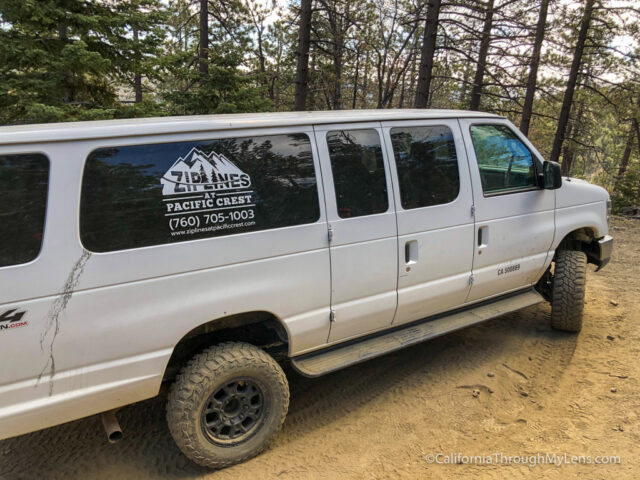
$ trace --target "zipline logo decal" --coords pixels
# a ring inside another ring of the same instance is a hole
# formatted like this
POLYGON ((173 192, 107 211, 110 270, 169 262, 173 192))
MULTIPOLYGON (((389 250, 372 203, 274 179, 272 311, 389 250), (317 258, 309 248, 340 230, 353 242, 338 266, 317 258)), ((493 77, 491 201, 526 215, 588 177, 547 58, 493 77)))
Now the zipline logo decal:
POLYGON ((11 309, 6 311, 0 315, 0 331, 20 327, 29 325, 26 321, 21 321, 23 317, 26 313, 26 311, 18 311, 18 309, 11 309))
POLYGON ((211 152, 208 156, 194 147, 185 157, 181 157, 174 163, 161 180, 163 187, 163 195, 169 195, 196 192, 209 192, 247 188, 251 185, 250 177, 223 155, 211 152))
POLYGON ((252 179, 224 155, 213 152, 206 154, 194 147, 183 157, 178 158, 160 180, 162 185, 165 207, 165 217, 169 217, 169 225, 172 235, 186 235, 231 228, 255 225, 255 216, 253 199, 254 193, 250 188, 252 179))

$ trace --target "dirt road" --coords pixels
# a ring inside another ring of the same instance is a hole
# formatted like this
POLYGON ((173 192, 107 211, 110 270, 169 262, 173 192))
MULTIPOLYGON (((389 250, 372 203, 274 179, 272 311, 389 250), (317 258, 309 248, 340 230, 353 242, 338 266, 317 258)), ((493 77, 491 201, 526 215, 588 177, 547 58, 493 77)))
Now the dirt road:
POLYGON ((114 446, 107 444, 97 416, 17 438, 0 442, 0 480, 28 479, 261 479, 494 478, 614 478, 618 480, 640 478, 640 267, 640 221, 616 219, 612 233, 616 239, 614 259, 606 269, 595 274, 590 266, 585 311, 585 327, 579 337, 549 330, 549 306, 544 304, 312 381, 287 371, 293 397, 285 427, 268 451, 250 462, 217 472, 208 472, 187 461, 172 443, 164 420, 163 399, 156 399, 125 408, 120 415, 126 439, 114 446), (495 455, 532 457, 554 454, 582 456, 596 462, 596 456, 619 456, 621 464, 525 465, 515 463, 495 465, 495 455), (477 465, 458 462, 457 455, 488 455, 494 464, 477 465), (439 461, 453 464, 428 463, 427 456, 440 454, 439 461))

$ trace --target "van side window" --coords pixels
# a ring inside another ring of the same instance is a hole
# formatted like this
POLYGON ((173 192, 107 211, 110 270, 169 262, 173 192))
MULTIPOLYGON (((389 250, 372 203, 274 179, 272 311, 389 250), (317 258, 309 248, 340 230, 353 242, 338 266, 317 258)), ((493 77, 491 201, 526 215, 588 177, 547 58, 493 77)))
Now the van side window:
POLYGON ((320 214, 318 193, 309 137, 304 134, 289 134, 171 143, 101 148, 92 152, 87 159, 83 178, 80 213, 80 237, 86 249, 95 252, 106 252, 312 223, 319 219, 320 214))
POLYGON ((535 166, 533 156, 531 152, 509 127, 502 125, 472 125, 470 131, 479 168, 483 190, 485 195, 504 193, 537 187, 535 166))
POLYGON ((49 162, 47 157, 41 154, 9 154, 0 156, 0 267, 22 264, 34 260, 40 252, 43 239, 46 212, 49 175, 49 162))
POLYGON ((447 126, 421 126, 411 127, 392 128, 390 133, 398 176, 402 208, 411 209, 448 203, 453 201, 459 195, 460 185, 458 163, 452 131, 447 126))
POLYGON ((341 218, 349 218, 386 212, 389 206, 382 150, 378 132, 372 128, 362 130, 349 130, 331 131, 327 133, 327 139, 336 195, 338 213, 341 218))

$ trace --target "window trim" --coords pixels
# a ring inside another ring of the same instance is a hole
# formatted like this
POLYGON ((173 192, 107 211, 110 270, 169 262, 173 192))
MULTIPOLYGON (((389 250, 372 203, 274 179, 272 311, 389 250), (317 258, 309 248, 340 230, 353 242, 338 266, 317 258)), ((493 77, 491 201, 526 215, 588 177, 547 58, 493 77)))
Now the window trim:
POLYGON ((27 152, 21 151, 14 152, 0 153, 0 156, 21 155, 41 155, 47 162, 47 180, 46 199, 44 213, 44 218, 42 228, 42 237, 37 255, 29 261, 8 265, 0 266, 0 270, 17 267, 21 267, 33 264, 41 258, 43 254, 45 242, 47 237, 48 217, 50 209, 51 197, 51 187, 52 163, 48 154, 43 151, 31 151, 27 152))
MULTIPOLYGON (((543 188, 538 184, 537 180, 540 174, 541 166, 542 161, 523 139, 521 132, 515 130, 507 123, 503 121, 487 121, 483 122, 473 122, 468 125, 469 131, 469 135, 477 169, 480 175, 480 168, 471 131, 472 127, 476 126, 495 125, 505 126, 510 131, 519 139, 522 144, 530 153, 533 161, 534 173, 534 177, 536 180, 536 186, 531 186, 515 188, 511 190, 486 193, 483 189, 481 175, 480 178, 481 183, 480 186, 484 198, 488 198, 514 194, 543 190, 543 188)), ((524 139, 529 140, 524 137, 524 139)))
POLYGON ((388 127, 388 137, 391 143, 391 152, 393 153, 393 157, 397 180, 400 209, 396 205, 396 209, 403 211, 413 211, 423 209, 450 205, 456 202, 460 197, 462 190, 462 175, 460 158, 455 141, 455 137, 453 129, 449 125, 443 124, 424 124, 422 125, 412 125, 392 126, 388 127), (425 128, 436 127, 445 127, 451 132, 454 149, 456 150, 456 161, 458 169, 458 189, 456 197, 449 202, 411 208, 405 208, 402 204, 402 188, 400 182, 400 177, 398 171, 398 164, 393 146, 393 141, 391 136, 393 128, 419 128, 421 127, 425 128))
POLYGON ((384 133, 379 124, 370 123, 366 125, 360 124, 352 128, 347 124, 342 128, 334 128, 333 124, 329 125, 327 129, 322 131, 324 143, 327 149, 327 162, 330 169, 329 182, 330 180, 333 189, 335 205, 335 214, 340 221, 364 218, 391 213, 395 211, 395 199, 393 195, 393 181, 388 160, 386 157, 386 152, 384 140, 384 133), (383 211, 354 217, 342 217, 339 212, 337 192, 336 185, 328 139, 328 135, 333 132, 356 131, 365 131, 372 130, 378 135, 382 157, 382 162, 384 175, 387 200, 387 209, 383 211))
POLYGON ((106 139, 110 142, 91 147, 84 155, 81 168, 76 217, 77 221, 77 236, 80 246, 86 251, 94 255, 109 255, 154 248, 166 248, 175 245, 197 242, 214 241, 239 236, 258 234, 276 230, 305 227, 326 222, 326 214, 324 202, 324 187, 322 183, 321 167, 316 149, 316 138, 311 126, 301 126, 289 129, 284 127, 272 127, 261 129, 243 130, 223 130, 207 132, 199 132, 194 136, 190 135, 191 132, 179 132, 174 135, 170 135, 171 140, 154 142, 154 136, 142 136, 134 138, 121 137, 106 139), (285 136, 293 134, 304 134, 308 139, 311 156, 316 182, 316 190, 318 206, 318 218, 312 222, 281 227, 271 228, 198 238, 186 239, 181 241, 158 243, 98 252, 87 248, 83 240, 81 225, 82 196, 85 174, 90 156, 99 150, 104 149, 124 147, 142 147, 150 145, 161 145, 179 143, 191 143, 215 141, 236 138, 285 136))

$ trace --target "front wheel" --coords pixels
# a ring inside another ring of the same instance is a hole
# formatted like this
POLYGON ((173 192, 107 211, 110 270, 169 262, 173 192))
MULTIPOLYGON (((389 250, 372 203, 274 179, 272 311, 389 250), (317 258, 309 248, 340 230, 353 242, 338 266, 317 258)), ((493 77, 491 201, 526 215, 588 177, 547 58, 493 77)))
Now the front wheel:
POLYGON ((222 468, 244 461, 262 452, 281 427, 287 412, 289 400, 289 392, 287 380, 280 366, 262 350, 250 344, 228 342, 211 347, 194 357, 182 371, 171 388, 167 404, 167 418, 169 429, 177 445, 187 457, 200 465, 212 468, 222 468))
POLYGON ((586 275, 586 256, 584 252, 576 250, 559 250, 556 255, 551 301, 551 325, 554 329, 571 332, 578 332, 582 329, 586 275))

